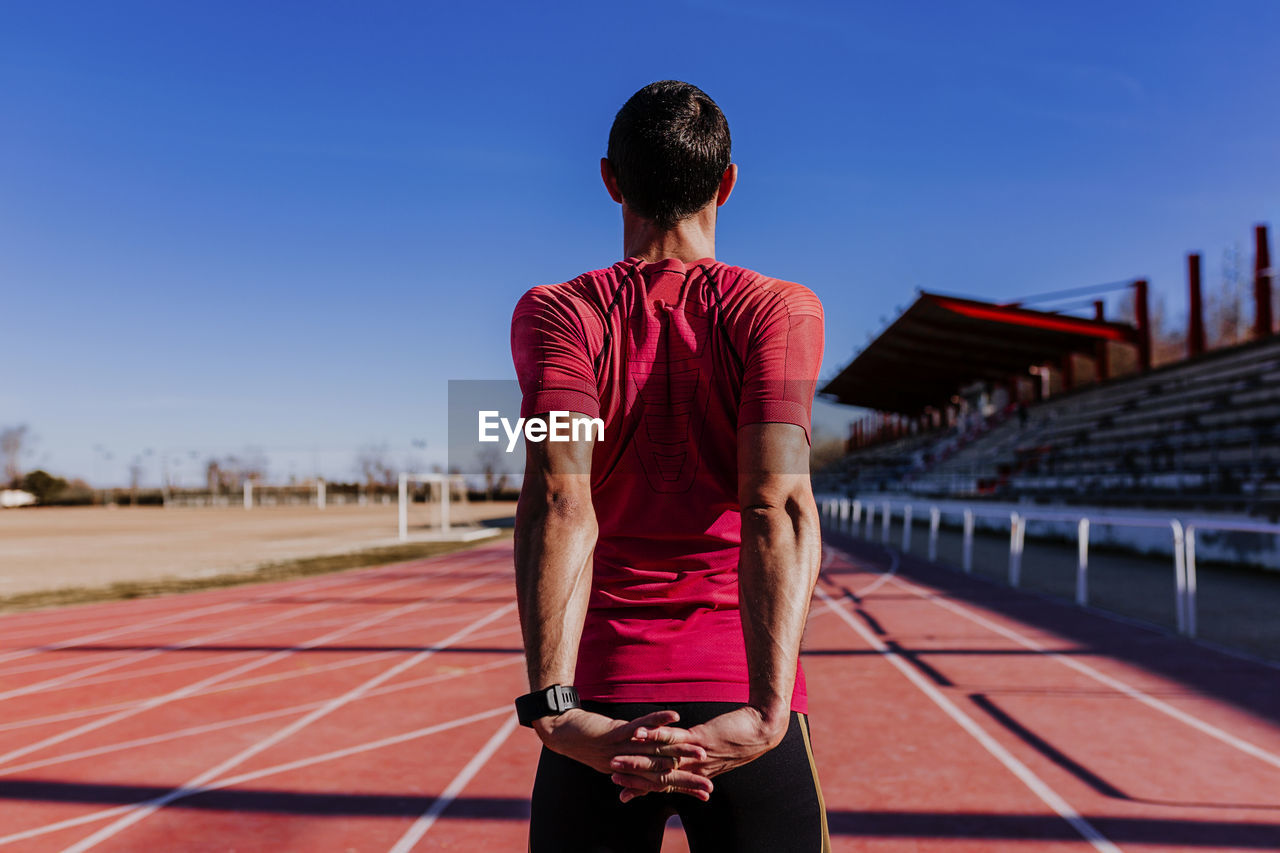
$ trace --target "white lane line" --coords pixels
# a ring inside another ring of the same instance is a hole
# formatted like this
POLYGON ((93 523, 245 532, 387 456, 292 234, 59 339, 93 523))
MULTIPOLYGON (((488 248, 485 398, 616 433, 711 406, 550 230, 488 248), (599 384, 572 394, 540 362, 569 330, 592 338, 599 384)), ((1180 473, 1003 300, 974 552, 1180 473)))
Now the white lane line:
MULTIPOLYGON (((179 609, 152 620, 120 626, 121 620, 130 618, 126 613, 114 614, 110 620, 117 628, 31 648, 18 649, 0 655, 0 662, 91 643, 130 632, 143 632, 179 621, 243 606, 271 603, 270 598, 284 595, 311 594, 318 590, 347 585, 357 587, 362 584, 380 582, 382 574, 395 575, 421 560, 332 574, 315 578, 301 579, 227 590, 221 598, 234 595, 234 600, 216 602, 206 607, 190 610, 179 609), (268 590, 263 587, 293 584, 268 590)), ((405 580, 429 580, 476 563, 488 562, 498 555, 468 552, 452 561, 426 567, 427 571, 405 580)), ((29 671, 33 668, 28 667, 0 670, 0 676, 29 671)), ((52 668, 68 665, 63 661, 51 661, 43 665, 52 668)), ((446 553, 442 558, 454 556, 446 553)))
MULTIPOLYGON (((194 691, 186 698, 224 692, 296 678, 302 678, 318 673, 361 665, 400 654, 400 651, 375 652, 325 664, 313 664, 304 669, 259 676, 217 684, 211 687, 194 691)), ((153 696, 103 705, 79 708, 73 711, 22 719, 0 724, 0 732, 83 718, 136 707, 161 697, 153 696)), ((468 616, 424 620, 422 624, 433 625, 450 622, 464 621, 468 616)), ((450 606, 451 602, 435 600, 423 605, 422 610, 450 606)), ((422 625, 415 624, 389 629, 392 634, 419 629, 422 625)), ((473 637, 488 636, 487 632, 473 637)), ((86 685, 77 683, 76 688, 86 685)))
MULTIPOLYGON (((251 595, 247 600, 242 594, 246 589, 229 589, 220 599, 232 596, 231 600, 220 600, 207 606, 195 609, 183 609, 179 603, 175 611, 148 621, 120 625, 121 620, 127 620, 130 615, 125 613, 115 614, 114 622, 118 627, 36 647, 15 650, 0 656, 0 662, 91 643, 132 632, 143 632, 177 622, 188 621, 196 617, 257 603, 251 595)), ((310 593, 317 590, 341 585, 354 579, 341 573, 316 578, 302 579, 292 582, 299 585, 298 590, 290 590, 291 594, 300 590, 310 593)), ((260 595, 264 590, 254 587, 251 591, 260 595)), ((7 671, 0 671, 0 675, 8 674, 7 671)))
MULTIPOLYGON (((148 598, 99 602, 95 604, 69 605, 41 611, 12 613, 6 616, 6 621, 13 624, 0 634, 0 645, 7 644, 17 638, 32 636, 48 637, 51 632, 82 630, 98 625, 117 626, 125 616, 122 610, 127 609, 135 619, 161 618, 183 612, 182 603, 176 599, 182 593, 171 593, 148 598)), ((235 597, 243 589, 228 587, 204 591, 196 594, 207 604, 216 605, 235 597)), ((322 576, 299 579, 308 582, 328 579, 322 576)))
POLYGON ((389 853, 408 853, 433 825, 443 811, 449 806, 515 730, 518 720, 513 714, 507 720, 480 750, 464 767, 426 811, 422 814, 391 849, 389 853))
POLYGON ((971 610, 920 588, 900 578, 894 578, 895 583, 915 595, 1013 641, 1028 649, 1036 651, 1114 690, 1246 754, 1258 759, 1276 768, 1280 768, 1280 756, 1232 734, 1145 692, 1117 678, 1105 674, 1091 666, 1076 659, 1053 651, 1025 635, 994 622, 971 610))
POLYGON ((442 731, 477 722, 511 712, 511 705, 507 704, 445 723, 436 724, 416 730, 306 758, 299 759, 231 777, 210 784, 203 790, 216 790, 241 784, 277 774, 288 772, 406 742, 442 731))
MULTIPOLYGON (((41 681, 32 682, 0 693, 0 701, 40 692, 76 687, 82 679, 101 674, 128 664, 141 662, 168 652, 188 648, 261 628, 265 624, 274 624, 318 609, 333 606, 328 604, 312 604, 281 613, 275 612, 266 614, 263 618, 211 633, 189 638, 161 647, 124 653, 119 657, 41 681)), ((247 652, 239 652, 236 656, 242 656, 247 652)))
MULTIPOLYGON (((896 553, 891 552, 891 565, 888 571, 875 571, 876 579, 863 587, 853 592, 855 596, 860 598, 873 592, 897 574, 900 564, 900 558, 896 553)), ((824 553, 820 567, 823 571, 837 568, 832 564, 837 553, 848 562, 850 568, 857 568, 861 566, 851 556, 828 545, 824 544, 824 553)))
MULTIPOLYGON (((269 609, 258 618, 224 627, 217 631, 166 644, 156 648, 137 650, 104 662, 41 681, 0 692, 0 701, 34 693, 82 686, 87 683, 82 680, 132 663, 137 663, 169 652, 201 645, 241 634, 258 631, 265 625, 271 626, 309 613, 376 596, 415 583, 417 579, 403 577, 370 587, 342 601, 324 601, 305 603, 288 610, 269 609)), ((253 648, 234 653, 226 657, 241 657, 247 653, 254 653, 253 648)), ((307 626, 295 624, 283 630, 297 630, 307 626)), ((120 678, 138 677, 138 673, 124 673, 120 678)), ((204 666, 213 663, 206 660, 204 666)))
MULTIPOLYGON (((0 695, 0 699, 67 687, 78 688, 87 684, 81 679, 122 665, 151 657, 172 649, 159 649, 141 652, 31 685, 27 685, 0 695)), ((264 622, 273 622, 348 602, 342 601, 323 601, 304 605, 291 613, 267 615, 261 619, 227 628, 218 633, 190 639, 176 644, 180 648, 199 644, 221 636, 228 636, 256 629, 264 622)), ((351 596, 348 601, 355 602, 401 587, 415 584, 423 580, 433 580, 458 568, 460 560, 431 567, 428 571, 409 577, 398 576, 385 583, 372 586, 362 583, 363 590, 351 596)), ((47 722, 93 715, 98 712, 104 713, 117 708, 133 707, 152 700, 140 700, 97 709, 81 709, 36 720, 47 722)), ((300 582, 297 589, 290 590, 291 594, 309 594, 319 589, 342 585, 351 578, 331 576, 317 580, 300 582)), ((28 721, 0 725, 0 730, 30 725, 28 721)), ((365 581, 378 578, 374 575, 362 573, 365 581)), ((121 678, 137 677, 135 673, 125 673, 121 678)), ((241 658, 242 654, 234 653, 226 657, 241 658)), ((204 666, 213 663, 206 660, 204 666)), ((106 682, 114 679, 99 679, 106 682)))
MULTIPOLYGON (((212 666, 243 657, 246 653, 262 653, 261 649, 253 647, 270 644, 262 641, 273 635, 267 634, 255 635, 255 646, 247 646, 241 649, 218 654, 209 654, 196 661, 183 661, 133 669, 127 672, 93 677, 78 678, 72 683, 44 689, 79 689, 158 675, 170 672, 212 666)), ((282 632, 295 633, 299 631, 349 624, 350 617, 295 622, 281 628, 282 632)), ((391 634, 407 632, 428 625, 435 625, 465 621, 469 616, 463 615, 420 620, 417 624, 388 629, 378 636, 380 640, 391 634)), ((105 706, 99 710, 113 710, 115 706, 105 706)), ((293 645, 292 641, 283 641, 279 645, 293 645)), ((371 654, 380 655, 399 652, 376 652, 371 654)), ((175 646, 168 646, 164 651, 174 650, 175 646)), ((285 614, 278 618, 294 618, 285 614)), ((0 725, 0 731, 10 726, 0 725)))
MULTIPOLYGON (((185 790, 178 799, 225 788, 260 778, 406 742, 501 715, 510 713, 510 705, 503 706, 457 719, 317 756, 270 767, 211 783, 197 789, 185 790)), ((0 846, 2 846, 106 819, 130 811, 136 804, 127 804, 106 809, 21 831, 0 837, 0 846)))
MULTIPOLYGON (((306 712, 322 705, 325 700, 317 700, 297 705, 201 725, 82 750, 0 769, 0 777, 105 754, 157 744, 306 712)), ((520 654, 484 664, 475 665, 464 670, 442 673, 382 687, 369 692, 364 698, 372 698, 497 669, 513 666, 524 661, 524 655, 520 654)), ((477 633, 472 639, 482 636, 477 633)))
POLYGON ((830 609, 855 631, 869 645, 905 676, 946 714, 959 725, 1049 807, 1069 824, 1097 850, 1106 853, 1119 853, 1120 849, 1077 812, 1067 801, 990 735, 917 671, 861 624, 820 587, 815 592, 830 609))
POLYGON ((65 849, 64 853, 83 853, 145 818, 177 799, 190 795, 189 791, 199 789, 231 769, 361 696, 402 672, 466 637, 470 633, 507 614, 516 608, 516 602, 509 602, 477 620, 440 643, 413 655, 277 731, 167 793, 144 802, 130 804, 126 814, 77 843, 65 849))
POLYGON ((190 619, 196 616, 223 611, 243 606, 242 601, 228 601, 189 611, 174 613, 147 622, 124 625, 108 630, 85 635, 68 640, 39 647, 16 650, 0 655, 0 662, 17 659, 74 646, 95 642, 117 636, 190 619))
POLYGON ((881 586, 895 577, 898 571, 901 562, 899 556, 893 552, 890 568, 887 573, 882 573, 879 578, 861 589, 855 591, 855 595, 860 598, 873 592, 881 586))
MULTIPOLYGON (((256 603, 238 599, 204 608, 171 614, 153 621, 120 626, 121 619, 127 619, 127 615, 121 614, 115 621, 118 628, 86 636, 16 651, 0 657, 0 661, 9 659, 65 650, 75 651, 75 647, 87 645, 125 633, 135 633, 144 634, 153 629, 178 621, 188 620, 193 616, 241 608, 256 603)), ((83 662, 75 659, 69 661, 57 659, 0 670, 0 677, 46 669, 60 668, 83 662)), ((323 587, 338 585, 340 578, 324 578, 317 581, 308 581, 306 588, 309 593, 323 587)))
MULTIPOLYGON (((190 696, 211 686, 293 655, 299 650, 321 645, 424 606, 425 600, 404 605, 385 612, 372 615, 360 621, 284 650, 250 660, 238 666, 212 675, 142 703, 12 750, 0 755, 0 765, 15 759, 152 709, 190 696)), ((495 574, 459 585, 446 594, 461 592, 499 577, 495 574)), ((365 595, 375 594, 381 587, 375 587, 365 595)), ((359 600, 359 595, 351 600, 359 600)))
MULTIPOLYGON (((131 615, 135 618, 154 616, 157 610, 160 616, 173 615, 182 611, 181 603, 172 600, 182 593, 173 593, 153 598, 104 602, 93 607, 97 610, 106 610, 93 615, 76 613, 84 606, 70 605, 58 609, 26 614, 11 614, 9 618, 16 620, 25 616, 31 621, 40 618, 36 624, 17 627, 0 633, 0 645, 6 645, 17 639, 30 636, 47 637, 52 632, 67 630, 85 630, 86 627, 100 625, 119 626, 122 620, 131 615), (45 616, 71 614, 56 622, 50 622, 45 616), (137 613, 110 612, 123 609, 137 610, 137 613)), ((230 587, 198 593, 213 598, 212 604, 218 604, 243 592, 243 588, 230 587)), ((334 582, 338 579, 329 575, 309 578, 299 578, 298 582, 311 585, 318 581, 334 582)))
MULTIPOLYGON (((876 590, 898 571, 900 562, 895 555, 891 566, 888 572, 874 572, 876 579, 863 587, 853 592, 854 596, 861 598, 876 590)), ((839 568, 833 565, 835 553, 829 546, 825 545, 820 567, 823 571, 839 568)), ((806 624, 808 624, 827 615, 832 611, 825 610, 814 610, 811 607, 806 624)), ((858 568, 857 564, 850 561, 849 568, 858 568)), ((847 559, 851 560, 848 554, 838 552, 847 559)))

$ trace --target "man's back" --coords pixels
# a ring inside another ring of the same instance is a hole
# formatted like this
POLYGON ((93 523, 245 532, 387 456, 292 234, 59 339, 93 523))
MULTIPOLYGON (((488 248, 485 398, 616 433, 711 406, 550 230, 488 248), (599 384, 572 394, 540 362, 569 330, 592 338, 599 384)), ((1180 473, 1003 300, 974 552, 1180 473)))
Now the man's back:
POLYGON ((629 98, 614 119, 600 173, 609 196, 621 206, 624 262, 559 285, 536 287, 521 299, 512 322, 513 355, 524 396, 521 415, 564 424, 563 412, 601 418, 589 435, 545 442, 526 432, 526 463, 515 527, 515 575, 530 690, 515 702, 521 718, 543 742, 531 803, 531 853, 658 853, 668 815, 679 813, 693 849, 764 853, 830 850, 798 673, 801 641, 821 558, 819 519, 808 476, 810 408, 822 349, 821 307, 808 289, 714 262, 717 210, 729 199, 737 180, 727 120, 711 98, 691 84, 667 80, 648 85, 629 98))
MULTIPOLYGON (((591 595, 578 658, 576 685, 583 697, 605 701, 747 701, 747 663, 740 620, 737 573, 741 532, 737 430, 748 423, 794 423, 807 431, 822 347, 822 313, 819 301, 807 288, 707 259, 687 264, 673 257, 649 264, 633 258, 562 284, 534 288, 518 303, 513 320, 512 349, 525 398, 521 416, 556 410, 575 411, 605 420, 604 438, 593 447, 591 492, 599 528, 591 595)), ((806 711, 803 676, 798 672, 792 708, 806 711)))

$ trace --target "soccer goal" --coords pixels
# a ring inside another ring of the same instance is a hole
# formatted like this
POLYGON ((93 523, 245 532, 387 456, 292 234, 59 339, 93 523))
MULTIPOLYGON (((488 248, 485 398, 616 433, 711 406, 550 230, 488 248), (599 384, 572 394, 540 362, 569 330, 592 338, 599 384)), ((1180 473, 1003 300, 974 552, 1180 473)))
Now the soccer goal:
POLYGON ((246 479, 243 484, 243 507, 247 510, 263 507, 288 506, 312 506, 323 510, 326 506, 326 483, 322 479, 307 483, 284 485, 272 485, 246 479))
POLYGON ((400 472, 399 477, 398 503, 399 527, 399 537, 402 542, 408 539, 411 520, 418 526, 425 526, 446 533, 451 529, 451 509, 468 500, 465 479, 460 475, 451 475, 432 473, 400 472), (425 507, 426 512, 419 512, 419 506, 425 507))

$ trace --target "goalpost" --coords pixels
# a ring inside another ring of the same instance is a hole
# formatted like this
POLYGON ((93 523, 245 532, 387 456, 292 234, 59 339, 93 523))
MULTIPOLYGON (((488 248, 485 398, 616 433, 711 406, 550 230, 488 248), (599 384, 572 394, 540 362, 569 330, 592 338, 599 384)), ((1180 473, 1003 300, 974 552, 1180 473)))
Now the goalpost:
POLYGON ((400 472, 398 494, 399 540, 406 541, 409 537, 409 512, 413 497, 410 493, 410 483, 428 485, 427 502, 431 503, 432 494, 438 491, 439 497, 439 528, 442 533, 448 533, 451 528, 450 509, 452 501, 452 493, 457 487, 465 502, 466 496, 466 484, 462 475, 450 475, 433 473, 400 472))
POLYGON ((309 483, 286 485, 272 485, 246 478, 242 487, 243 496, 242 501, 244 509, 248 510, 264 506, 313 506, 321 510, 325 510, 327 503, 327 490, 325 481, 321 478, 309 483))

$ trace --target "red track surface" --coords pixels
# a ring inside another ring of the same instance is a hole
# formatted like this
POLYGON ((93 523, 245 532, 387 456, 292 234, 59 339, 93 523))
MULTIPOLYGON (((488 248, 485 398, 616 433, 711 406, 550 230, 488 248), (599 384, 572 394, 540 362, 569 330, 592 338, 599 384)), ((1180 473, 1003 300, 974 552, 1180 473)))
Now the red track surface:
MULTIPOLYGON (((537 740, 513 724, 509 701, 524 689, 508 544, 418 562, 286 583, 11 616, 0 621, 0 849, 16 851, 286 851, 523 850, 537 740)), ((852 851, 1280 850, 1280 672, 1149 631, 896 557, 854 541, 830 547, 806 642, 814 740, 836 849, 852 851)), ((687 849, 678 833, 668 832, 667 853, 687 849)))

